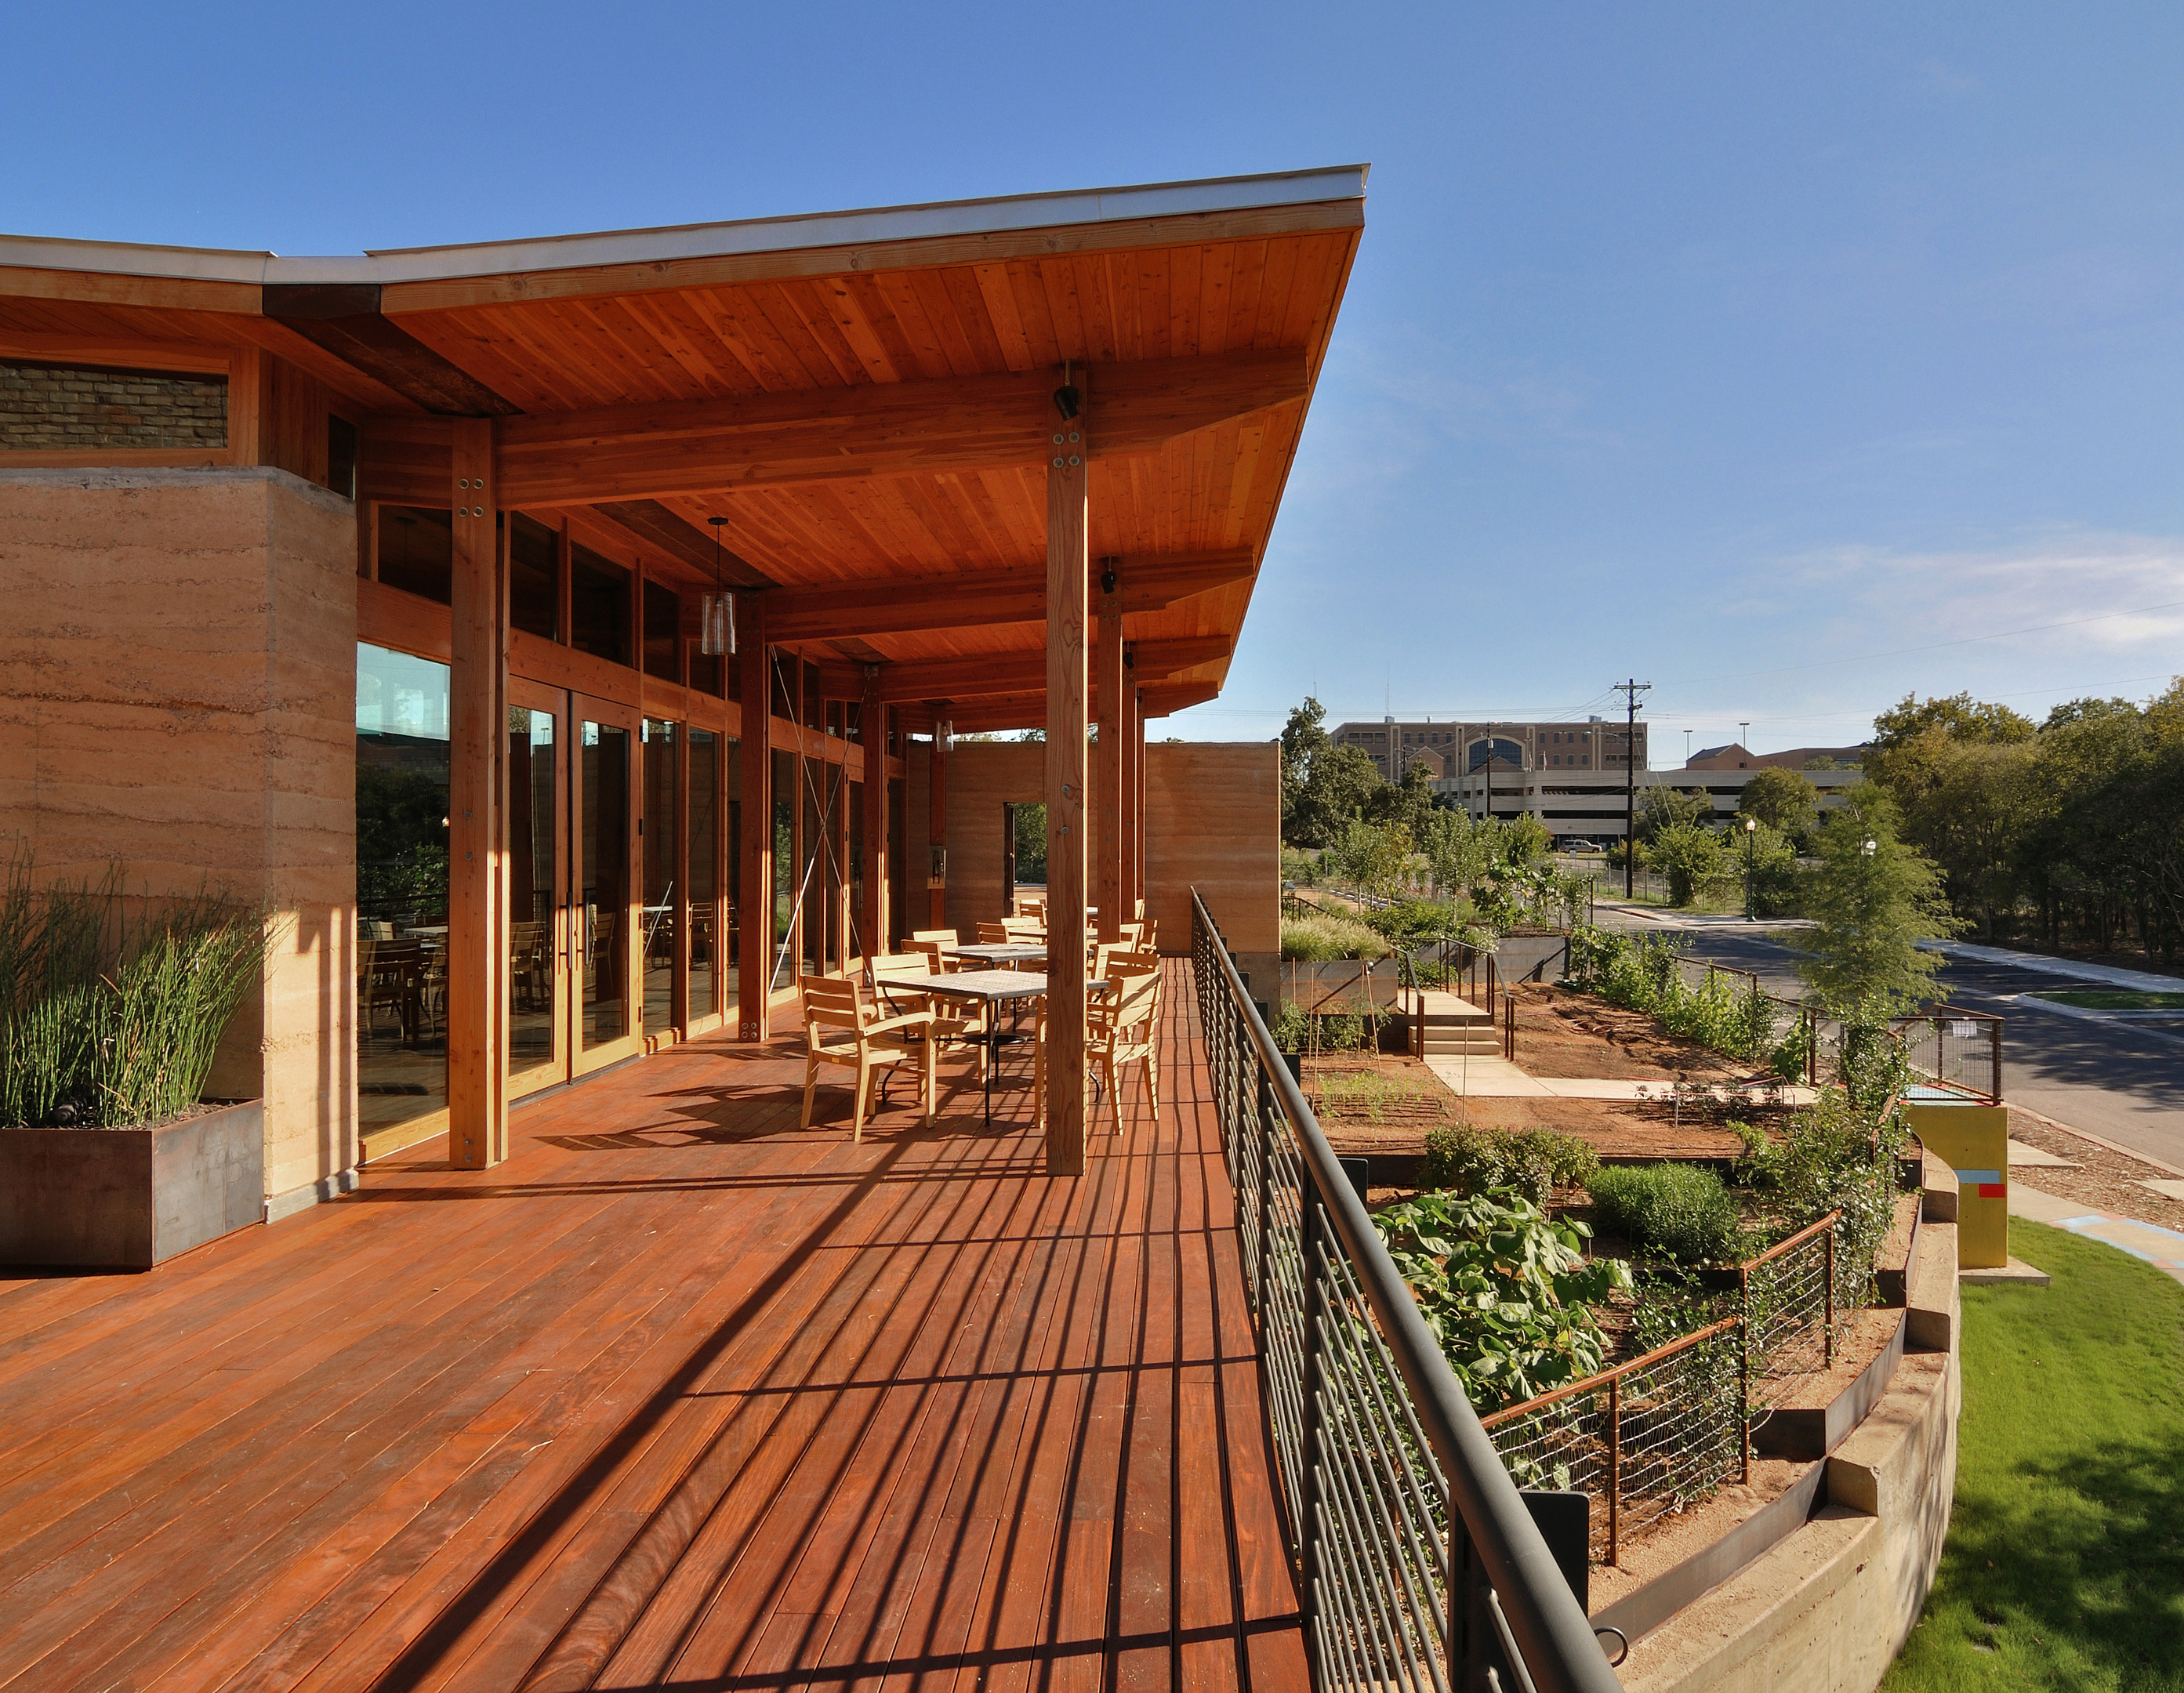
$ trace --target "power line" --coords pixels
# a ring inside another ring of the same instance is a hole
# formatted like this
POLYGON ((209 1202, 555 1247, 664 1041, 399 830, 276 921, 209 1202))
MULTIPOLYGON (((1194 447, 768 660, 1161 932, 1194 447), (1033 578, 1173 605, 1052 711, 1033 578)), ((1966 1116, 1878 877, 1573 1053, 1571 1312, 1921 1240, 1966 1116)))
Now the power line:
POLYGON ((1635 897, 1635 721, 1640 695, 1652 690, 1652 683, 1637 683, 1633 677, 1624 683, 1616 685, 1609 691, 1623 693, 1626 698, 1626 733, 1623 755, 1626 773, 1626 832, 1624 843, 1626 870, 1626 899, 1635 897))

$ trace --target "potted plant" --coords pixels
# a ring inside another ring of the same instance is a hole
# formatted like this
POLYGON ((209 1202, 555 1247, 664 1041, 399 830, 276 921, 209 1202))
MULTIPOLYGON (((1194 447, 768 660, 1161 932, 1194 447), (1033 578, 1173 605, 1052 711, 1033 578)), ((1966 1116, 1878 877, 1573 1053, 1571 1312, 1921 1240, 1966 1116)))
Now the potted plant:
POLYGON ((205 1102, 200 1095, 220 1037, 266 960, 266 927, 260 914, 209 891, 122 916, 118 871, 99 880, 34 888, 30 853, 16 850, 0 894, 0 1264, 145 1268, 264 1217, 262 1102, 205 1102))

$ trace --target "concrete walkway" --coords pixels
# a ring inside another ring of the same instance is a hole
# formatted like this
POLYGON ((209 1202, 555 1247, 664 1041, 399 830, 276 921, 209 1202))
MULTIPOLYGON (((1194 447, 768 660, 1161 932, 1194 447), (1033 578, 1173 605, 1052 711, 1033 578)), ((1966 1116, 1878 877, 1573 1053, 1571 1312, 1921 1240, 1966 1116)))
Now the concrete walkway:
POLYGON ((2099 1240, 2159 1267, 2179 1281, 2184 1283, 2184 1234, 2153 1224, 2109 1212, 2086 1210, 2081 1203, 2012 1182, 2009 1187, 2009 1214, 2064 1229, 2085 1238, 2099 1240))
MULTIPOLYGON (((1424 1061, 1439 1079, 1460 1095, 1481 1098, 1556 1098, 1634 1102, 1671 1098, 1673 1083, 1630 1078, 1567 1078, 1535 1077, 1501 1056, 1429 1056, 1424 1061)), ((1812 1104, 1815 1090, 1798 1086, 1743 1090, 1799 1105, 1812 1104)))

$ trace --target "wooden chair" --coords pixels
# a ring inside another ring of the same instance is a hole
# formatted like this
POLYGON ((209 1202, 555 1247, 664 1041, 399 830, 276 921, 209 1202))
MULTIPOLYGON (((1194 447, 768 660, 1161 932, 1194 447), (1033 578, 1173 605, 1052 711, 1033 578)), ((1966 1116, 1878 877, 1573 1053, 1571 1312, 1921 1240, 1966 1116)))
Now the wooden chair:
POLYGON ((926 952, 933 961, 930 974, 952 973, 958 966, 954 950, 959 944, 958 932, 953 928, 913 931, 905 944, 906 949, 926 952))
POLYGON ((928 1011, 883 1017, 866 995, 861 981, 850 977, 799 976, 799 988, 807 1044, 807 1061, 800 1128, 810 1129, 818 1074, 822 1061, 855 1066, 853 1111, 853 1144, 860 1142, 875 1072, 912 1063, 920 1070, 925 1123, 931 1124, 936 1111, 932 1041, 911 1039, 914 1033, 928 1031, 933 1020, 928 1011))
MULTIPOLYGON (((1111 971, 1106 978, 1112 984, 1105 994, 1094 996, 1088 1003, 1086 1059, 1088 1073, 1098 1067, 1114 1115, 1114 1133, 1122 1128, 1117 1078, 1131 1061, 1140 1063, 1151 1110, 1158 1111, 1157 1048, 1159 1035, 1157 1005, 1161 974, 1156 971, 1111 971)), ((1042 1000, 1035 1034, 1034 1127, 1045 1122, 1047 1023, 1045 1002, 1042 1000)))
POLYGON ((888 1013, 917 1010, 929 1013, 933 1022, 924 1038, 934 1044, 936 1058, 945 1055, 950 1048, 967 1044, 976 1044, 982 1084, 991 1061, 990 1032, 992 1028, 990 1008, 888 987, 889 978, 939 974, 928 952, 922 950, 874 956, 870 961, 873 997, 888 1013))
POLYGON ((981 922, 978 926, 978 944, 983 945, 1003 944, 1011 944, 1012 938, 1008 923, 981 922))

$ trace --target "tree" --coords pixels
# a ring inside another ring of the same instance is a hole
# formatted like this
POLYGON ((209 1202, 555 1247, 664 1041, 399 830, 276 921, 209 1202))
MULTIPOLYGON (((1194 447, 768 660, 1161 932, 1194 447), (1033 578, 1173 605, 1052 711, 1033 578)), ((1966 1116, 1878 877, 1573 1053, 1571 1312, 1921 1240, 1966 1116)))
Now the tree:
POLYGON ((2031 740, 2037 731, 2031 720, 2003 704, 1975 701, 1968 692, 1919 701, 1914 692, 1875 719, 1875 738, 1866 756, 1864 767, 1873 779, 1894 787, 1900 781, 1899 766, 1923 756, 1930 760, 1936 739, 1969 744, 2003 744, 2031 740))
POLYGON ((1650 842, 1641 844, 1642 861, 1668 877, 1672 903, 1678 906, 1691 906, 1700 895, 1724 885, 1733 874, 1719 835, 1694 823, 1680 821, 1659 827, 1650 842))
POLYGON ((1390 897, 1396 891, 1413 848, 1408 828, 1401 824, 1376 825, 1353 817, 1336 848, 1336 856, 1346 875, 1362 892, 1374 897, 1390 897))
POLYGON ((1930 861, 1897 836, 1897 809, 1887 794, 1867 782, 1847 790, 1843 806, 1828 815, 1819 830, 1820 868, 1808 890, 1808 909, 1816 923, 1805 942, 1809 956, 1800 971, 1825 1001, 1845 1013, 1866 1004, 1914 1005, 1928 998, 1941 958, 1918 949, 1918 942, 1953 935, 1960 926, 1948 911, 1939 872, 1930 861))
POLYGON ((1649 843, 1660 830, 1677 824, 1698 825, 1711 822, 1714 813, 1711 798, 1702 792, 1678 790, 1664 787, 1649 788, 1638 799, 1635 820, 1635 833, 1641 843, 1649 843))
POLYGON ((1369 756, 1358 749, 1334 744, 1323 729, 1324 710, 1316 699, 1308 698, 1290 714, 1282 736, 1283 839, 1291 845, 1329 848, 1340 843, 1348 822, 1373 806, 1379 791, 1387 786, 1369 756))
POLYGON ((1401 824, 1415 836, 1428 816, 1437 809, 1430 770, 1423 760, 1416 760, 1405 771, 1399 784, 1383 784, 1372 794, 1366 810, 1370 821, 1401 824))
POLYGON ((1964 743, 1935 738, 1927 741, 1919 780, 1903 802, 1904 835, 1937 864, 1958 910, 1978 914, 1987 939, 1995 939, 1997 914, 2014 905, 2020 888, 2020 841, 2040 821, 2044 803, 2036 778, 2039 750, 2036 742, 1964 743))
POLYGON ((1819 797, 1817 788, 1801 773, 1777 767, 1765 767, 1757 771, 1743 790, 1738 810, 1741 816, 1754 818, 1798 842, 1808 838, 1817 825, 1819 797))

